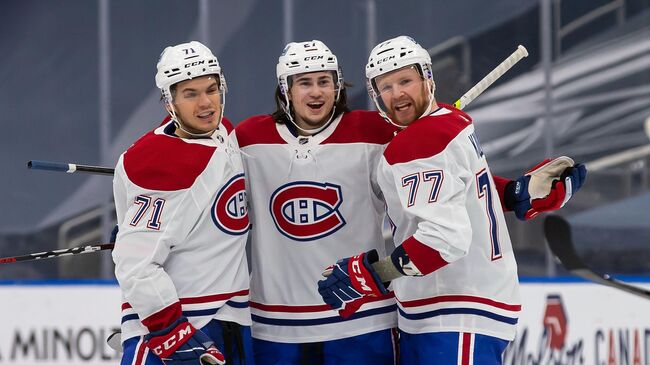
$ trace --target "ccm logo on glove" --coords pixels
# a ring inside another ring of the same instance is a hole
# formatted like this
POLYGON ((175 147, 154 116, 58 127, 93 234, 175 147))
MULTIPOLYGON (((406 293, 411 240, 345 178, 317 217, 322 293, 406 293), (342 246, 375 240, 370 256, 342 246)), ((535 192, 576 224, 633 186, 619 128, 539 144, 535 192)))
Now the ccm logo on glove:
POLYGON ((156 355, 160 356, 174 351, 178 346, 184 342, 183 339, 188 336, 190 337, 194 334, 195 330, 191 324, 187 323, 186 325, 182 327, 180 326, 175 329, 177 332, 173 334, 159 344, 155 343, 155 339, 152 339, 149 344, 149 346, 156 355))
POLYGON ((355 275, 355 278, 360 287, 360 289, 370 295, 373 291, 366 283, 366 279, 363 275, 360 265, 360 261, 361 255, 356 255, 358 256, 354 256, 350 262, 352 271, 355 275))

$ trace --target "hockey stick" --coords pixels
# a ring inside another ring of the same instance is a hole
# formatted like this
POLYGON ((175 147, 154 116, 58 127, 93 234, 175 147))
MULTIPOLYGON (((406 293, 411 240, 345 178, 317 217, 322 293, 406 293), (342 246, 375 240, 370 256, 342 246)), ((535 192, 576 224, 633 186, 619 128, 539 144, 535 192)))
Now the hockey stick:
POLYGON ((650 290, 628 284, 619 280, 613 278, 609 275, 595 272, 590 268, 580 259, 575 250, 572 238, 570 225, 565 219, 557 215, 548 215, 544 222, 544 230, 547 241, 551 250, 561 264, 569 271, 575 275, 594 282, 621 290, 650 300, 650 290))
MULTIPOLYGON (((526 49, 523 45, 518 45, 517 49, 486 76, 463 95, 453 105, 459 109, 463 109, 518 62, 529 55, 526 49)), ((55 171, 65 172, 69 173, 82 172, 109 175, 114 175, 114 168, 94 166, 67 163, 63 163, 44 161, 32 160, 27 163, 28 168, 33 169, 55 171)))
POLYGON ((518 62, 522 59, 528 56, 528 52, 524 46, 518 45, 517 49, 479 82, 463 95, 454 104, 455 107, 459 109, 463 109, 500 77, 518 62))
POLYGON ((27 162, 27 167, 31 169, 42 170, 57 171, 70 173, 81 172, 97 174, 108 175, 113 175, 114 169, 112 168, 96 166, 85 165, 68 163, 63 163, 44 161, 35 160, 31 160, 27 162))
POLYGON ((114 243, 108 244, 99 244, 83 246, 80 246, 72 248, 49 251, 29 254, 27 255, 11 257, 0 258, 0 264, 12 263, 16 262, 46 259, 63 256, 82 254, 95 252, 103 250, 109 250, 114 248, 114 243))

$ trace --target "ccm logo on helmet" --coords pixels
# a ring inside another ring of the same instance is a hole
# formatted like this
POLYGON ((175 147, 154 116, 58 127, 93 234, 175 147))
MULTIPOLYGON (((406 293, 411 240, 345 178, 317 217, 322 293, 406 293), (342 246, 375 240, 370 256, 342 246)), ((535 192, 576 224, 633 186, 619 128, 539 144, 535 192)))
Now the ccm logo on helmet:
POLYGON ((334 233, 346 224, 345 220, 338 210, 343 200, 340 186, 329 183, 320 183, 305 181, 284 184, 272 194, 270 201, 270 212, 277 229, 284 235, 296 241, 308 241, 318 239, 334 233))
POLYGON ((390 56, 380 59, 376 61, 376 64, 379 64, 387 62, 396 58, 396 57, 397 56, 394 55, 390 56))
POLYGON ((306 57, 305 56, 304 61, 312 61, 317 60, 324 59, 324 56, 320 55, 321 56, 312 56, 306 57))
POLYGON ((241 235, 247 232, 250 227, 245 186, 244 174, 238 174, 229 180, 222 188, 217 195, 211 211, 212 218, 217 227, 227 234, 236 235, 241 235))
POLYGON ((200 60, 202 61, 196 61, 189 63, 185 64, 184 67, 185 68, 187 68, 203 64, 205 63, 205 60, 200 60))

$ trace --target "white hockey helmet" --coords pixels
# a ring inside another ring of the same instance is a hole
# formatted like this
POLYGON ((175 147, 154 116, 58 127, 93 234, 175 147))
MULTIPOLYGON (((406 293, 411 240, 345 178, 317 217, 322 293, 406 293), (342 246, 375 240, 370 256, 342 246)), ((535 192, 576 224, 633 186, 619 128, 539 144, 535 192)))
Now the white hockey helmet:
POLYGON ((161 91, 165 103, 169 113, 176 126, 191 136, 199 137, 211 135, 214 131, 198 134, 190 132, 184 128, 176 113, 173 103, 173 97, 171 91, 171 87, 180 82, 208 75, 217 75, 217 81, 219 85, 221 105, 219 119, 219 125, 221 122, 225 106, 225 95, 227 91, 227 84, 217 58, 213 54, 209 48, 197 41, 190 41, 192 42, 166 47, 161 54, 157 66, 157 72, 155 77, 156 85, 161 91))
POLYGON ((402 35, 385 41, 374 47, 371 52, 366 67, 366 82, 369 95, 375 103, 381 115, 390 122, 393 123, 386 114, 385 108, 375 84, 375 77, 382 75, 409 65, 416 65, 423 78, 431 81, 430 96, 430 105, 432 104, 435 87, 432 73, 431 58, 427 50, 426 50, 411 37, 402 35))
POLYGON ((324 43, 318 40, 313 40, 304 42, 292 42, 287 44, 279 58, 276 68, 276 73, 281 91, 285 96, 289 88, 289 77, 298 74, 320 71, 334 71, 336 75, 338 87, 342 86, 342 77, 338 63, 337 58, 324 43))
MULTIPOLYGON (((301 42, 291 42, 286 45, 279 58, 276 68, 276 74, 280 91, 284 99, 281 102, 282 107, 289 120, 302 130, 294 121, 290 109, 289 91, 290 85, 290 77, 299 74, 311 72, 326 71, 330 71, 334 72, 335 86, 336 87, 335 106, 330 117, 330 122, 335 113, 336 105, 339 100, 342 88, 344 87, 343 75, 339 66, 337 58, 323 42, 318 40, 301 42)), ((304 131, 310 133, 316 133, 327 126, 328 122, 320 128, 314 130, 304 131)))
POLYGON ((227 87, 225 79, 218 61, 209 48, 197 41, 190 41, 192 42, 166 47, 161 54, 157 66, 157 72, 155 77, 156 85, 161 91, 166 102, 171 103, 172 97, 170 90, 171 86, 180 82, 207 75, 218 75, 219 87, 222 95, 226 93, 227 87))

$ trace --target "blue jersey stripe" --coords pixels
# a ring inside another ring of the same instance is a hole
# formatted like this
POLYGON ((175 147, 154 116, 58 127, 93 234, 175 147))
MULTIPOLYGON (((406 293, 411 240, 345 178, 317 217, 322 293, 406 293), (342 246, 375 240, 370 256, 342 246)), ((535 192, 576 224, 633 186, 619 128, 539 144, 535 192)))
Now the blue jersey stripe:
POLYGON ((253 314, 252 317, 253 321, 263 324, 290 326, 307 326, 337 323, 350 320, 367 317, 380 314, 389 313, 395 311, 396 305, 394 304, 389 306, 372 309, 361 312, 358 312, 345 319, 339 316, 321 318, 311 319, 285 319, 264 317, 253 314))
MULTIPOLYGON (((187 317, 210 316, 215 314, 221 307, 215 308, 199 310, 183 311, 183 315, 187 317)), ((246 308, 249 306, 248 302, 241 302, 229 301, 225 303, 225 304, 235 308, 246 308)), ((122 323, 123 323, 129 320, 134 320, 139 319, 137 314, 133 313, 133 314, 126 315, 122 317, 122 323)))
POLYGON ((410 314, 405 312, 400 308, 398 308, 400 315, 409 320, 415 320, 435 317, 442 315, 467 314, 483 316, 497 321, 515 325, 518 321, 518 318, 513 318, 500 315, 488 311, 471 308, 448 308, 419 313, 410 314))
POLYGON ((135 314, 132 314, 126 315, 122 317, 121 323, 123 323, 130 320, 137 320, 139 319, 138 315, 134 313, 135 314))
POLYGON ((226 305, 236 308, 248 308, 249 306, 249 301, 243 302, 227 301, 229 302, 226 302, 226 305))

